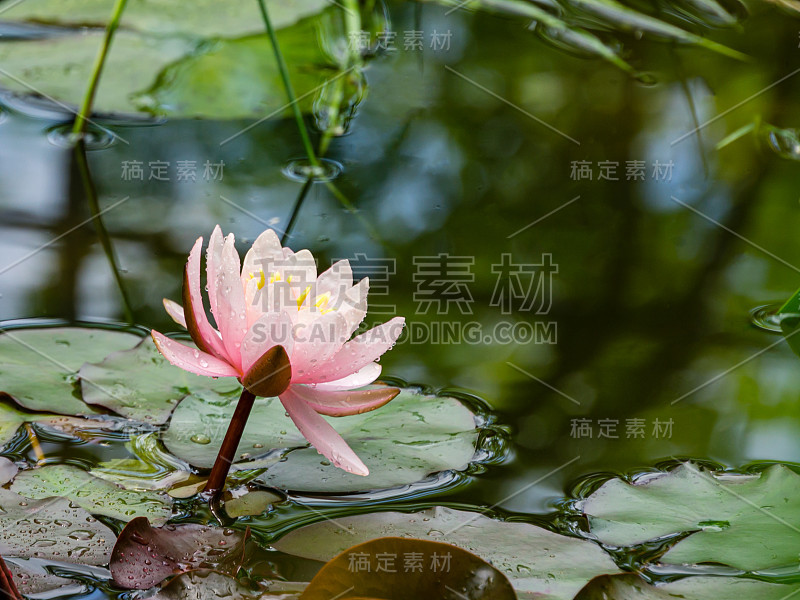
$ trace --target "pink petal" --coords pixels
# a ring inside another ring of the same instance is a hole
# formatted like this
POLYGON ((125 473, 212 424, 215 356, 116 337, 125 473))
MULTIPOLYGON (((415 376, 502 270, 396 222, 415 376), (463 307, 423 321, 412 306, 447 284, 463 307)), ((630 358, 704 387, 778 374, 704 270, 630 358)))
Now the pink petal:
POLYGON ((321 383, 335 381, 355 372, 377 359, 392 347, 401 333, 405 319, 401 317, 395 317, 389 321, 370 330, 358 336, 345 344, 334 357, 311 372, 297 378, 294 383, 321 383))
POLYGON ((320 316, 306 311, 297 314, 301 317, 294 326, 295 345, 291 355, 293 374, 293 379, 301 379, 315 369, 317 365, 322 364, 331 359, 342 347, 348 336, 346 332, 347 323, 344 317, 336 311, 330 312, 320 316))
POLYGON ((217 309, 217 295, 216 291, 219 271, 222 258, 222 251, 224 242, 222 233, 219 225, 216 225, 209 239, 209 243, 206 256, 206 270, 207 290, 209 298, 210 308, 216 319, 217 309))
MULTIPOLYGON (((205 346, 198 342, 198 346, 204 347, 226 362, 230 355, 226 349, 218 333, 210 324, 207 317, 201 289, 200 255, 203 241, 202 237, 197 240, 190 253, 187 263, 187 280, 191 305, 197 324, 199 333, 205 346)), ((194 337, 195 333, 190 332, 194 337)))
POLYGON ((240 277, 240 260, 234 244, 234 237, 231 233, 225 240, 222 252, 222 258, 217 279, 216 293, 217 301, 217 310, 214 314, 221 334, 225 349, 232 364, 241 370, 241 343, 247 331, 247 314, 244 293, 240 277))
POLYGON ((227 363, 211 355, 168 338, 153 329, 151 335, 160 353, 172 364, 185 370, 202 376, 219 377, 238 376, 239 374, 236 369, 227 363))
POLYGON ((347 337, 349 338, 357 329, 365 317, 367 312, 367 297, 369 289, 369 279, 365 277, 357 284, 345 292, 344 296, 336 299, 334 305, 347 321, 347 337))
POLYGON ((379 363, 373 362, 365 366, 357 372, 338 380, 324 383, 310 384, 314 389, 327 391, 350 390, 366 386, 374 382, 380 375, 382 368, 379 363))
POLYGON ((243 371, 247 372, 255 362, 271 348, 280 344, 291 358, 294 344, 292 329, 293 324, 287 313, 266 313, 259 318, 247 332, 242 342, 241 350, 243 371))
POLYGON ((278 258, 283 259, 283 254, 281 244, 279 238, 273 229, 267 229, 258 236, 246 254, 244 259, 242 271, 242 280, 244 284, 252 275, 257 278, 263 270, 267 279, 269 279, 272 263, 278 258))
POLYGON ((279 398, 292 420, 306 439, 322 454, 327 458, 337 467, 354 474, 365 476, 369 474, 369 470, 331 425, 297 394, 293 390, 294 386, 290 386, 279 398))
POLYGON ((336 262, 327 270, 320 275, 316 280, 315 291, 316 295, 321 295, 329 292, 334 297, 343 294, 353 286, 353 280, 352 269, 348 260, 344 259, 336 262))
POLYGON ((183 307, 178 303, 165 298, 162 301, 165 309, 169 316, 172 318, 174 322, 186 328, 186 321, 183 307))
POLYGON ((378 408, 386 404, 399 394, 400 389, 382 386, 373 389, 356 391, 324 391, 301 385, 293 385, 292 390, 305 401, 317 412, 324 415, 337 417, 364 413, 378 408))

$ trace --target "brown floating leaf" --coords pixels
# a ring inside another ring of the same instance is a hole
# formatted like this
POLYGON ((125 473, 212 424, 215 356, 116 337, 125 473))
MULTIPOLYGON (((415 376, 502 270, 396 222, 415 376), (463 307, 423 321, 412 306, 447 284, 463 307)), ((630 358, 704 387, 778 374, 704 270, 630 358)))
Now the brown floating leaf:
POLYGON ((327 563, 314 578, 301 596, 301 600, 329 600, 333 598, 371 598, 385 600, 415 600, 419 598, 434 598, 446 600, 516 600, 516 594, 505 575, 477 556, 463 549, 447 544, 411 538, 386 537, 369 541, 349 548, 327 563))
POLYGON ((169 576, 203 568, 212 568, 219 571, 234 574, 240 569, 244 553, 244 544, 249 534, 227 529, 211 527, 197 524, 167 525, 161 528, 153 528, 145 517, 140 517, 133 520, 123 529, 112 552, 110 570, 115 584, 128 589, 148 589, 160 583, 169 576))

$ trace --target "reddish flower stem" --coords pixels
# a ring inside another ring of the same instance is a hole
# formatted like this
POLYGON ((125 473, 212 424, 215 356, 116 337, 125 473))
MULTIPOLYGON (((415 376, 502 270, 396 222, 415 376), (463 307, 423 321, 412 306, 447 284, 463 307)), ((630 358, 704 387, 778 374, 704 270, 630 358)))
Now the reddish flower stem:
POLYGON ((0 594, 4 599, 19 600, 23 600, 22 597, 15 584, 11 573, 2 557, 0 555, 0 594))
POLYGON ((256 397, 244 387, 214 465, 204 490, 213 497, 218 497, 224 487, 231 466, 236 459, 236 452, 256 397))

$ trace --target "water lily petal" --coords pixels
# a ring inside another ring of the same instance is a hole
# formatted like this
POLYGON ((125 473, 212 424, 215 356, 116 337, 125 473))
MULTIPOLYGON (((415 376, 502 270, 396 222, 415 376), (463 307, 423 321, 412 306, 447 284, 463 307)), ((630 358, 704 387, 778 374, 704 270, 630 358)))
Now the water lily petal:
POLYGON ((212 313, 216 320, 217 310, 217 285, 222 257, 222 251, 224 244, 224 239, 219 225, 216 225, 209 239, 209 243, 206 254, 207 284, 206 288, 208 293, 210 306, 212 313))
POLYGON ((353 276, 352 269, 348 260, 339 260, 317 278, 315 288, 315 292, 317 296, 328 293, 335 297, 345 293, 348 290, 353 287, 353 276))
POLYGON ((367 311, 367 297, 369 289, 369 278, 365 278, 345 292, 343 297, 336 298, 334 302, 337 309, 347 320, 347 328, 346 332, 348 338, 356 331, 366 315, 367 311))
POLYGON ((195 243, 189 255, 186 265, 184 281, 184 311, 185 323, 196 344, 200 349, 227 361, 230 357, 218 333, 209 323, 201 290, 201 280, 200 257, 203 239, 201 236, 195 243))
POLYGON ((245 256, 241 275, 243 283, 245 283, 252 278, 259 278, 261 272, 263 271, 268 279, 271 272, 271 266, 277 258, 284 258, 280 241, 275 231, 271 229, 267 229, 257 237, 252 246, 245 256))
POLYGON ((243 371, 247 372, 258 359, 271 348, 277 345, 282 345, 288 356, 292 356, 294 342, 292 332, 293 322, 286 313, 265 313, 248 330, 242 342, 241 350, 243 371))
POLYGON ((369 474, 369 470, 331 425, 308 404, 292 389, 296 386, 290 386, 279 398, 292 420, 306 439, 323 455, 327 458, 337 467, 354 474, 365 476, 369 474))
POLYGON ((329 360, 321 364, 312 371, 296 378, 295 383, 323 383, 337 380, 354 373, 377 359, 394 345, 401 333, 405 321, 404 317, 395 317, 389 321, 373 328, 348 342, 329 360))
POLYGON ((165 336, 154 329, 151 334, 156 346, 161 353, 170 363, 187 371, 204 376, 218 377, 237 376, 240 374, 230 364, 195 348, 189 347, 165 336))
POLYGON ((300 319, 295 322, 294 329, 295 344, 292 354, 293 375, 295 379, 306 376, 315 369, 317 365, 325 363, 338 353, 347 339, 347 321, 337 310, 321 315, 307 311, 301 311, 298 315, 300 319))
POLYGON ((183 327, 186 328, 186 321, 183 307, 178 303, 166 298, 162 300, 165 309, 168 314, 173 320, 174 322, 183 327))
POLYGON ((226 351, 231 363, 242 371, 241 350, 241 343, 247 331, 247 315, 244 292, 240 277, 240 260, 234 244, 234 237, 231 233, 225 240, 222 252, 222 258, 218 275, 216 292, 217 302, 217 311, 215 315, 226 351))
POLYGON ((314 389, 330 391, 346 390, 350 390, 366 386, 374 382, 380 375, 382 368, 379 363, 374 362, 365 366, 355 373, 341 379, 328 382, 311 384, 314 389))
POLYGON ((292 390, 305 401, 317 412, 321 414, 335 417, 359 414, 374 410, 388 403, 400 393, 399 388, 386 387, 382 386, 374 389, 354 391, 325 391, 302 385, 293 385, 292 390))

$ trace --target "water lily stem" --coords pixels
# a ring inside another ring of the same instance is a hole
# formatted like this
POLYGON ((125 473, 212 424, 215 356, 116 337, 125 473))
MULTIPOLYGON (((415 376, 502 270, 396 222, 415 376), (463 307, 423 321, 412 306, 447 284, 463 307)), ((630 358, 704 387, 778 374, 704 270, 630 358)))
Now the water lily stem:
POLYGON ((223 490, 231 466, 236 459, 236 454, 245 426, 247 422, 256 397, 244 387, 242 392, 209 478, 204 490, 206 494, 210 494, 214 498, 218 497, 223 490))
POLYGON ((74 148, 74 154, 77 168, 80 174, 88 203, 93 217, 93 223, 110 266, 122 299, 124 312, 127 322, 133 324, 134 319, 130 301, 117 261, 112 242, 107 230, 101 218, 101 212, 99 207, 97 191, 94 185, 89 169, 84 140, 78 140, 74 148))
POLYGON ((283 84, 290 103, 290 105, 300 133, 303 145, 310 162, 316 167, 320 164, 315 152, 301 111, 294 90, 289 74, 287 65, 280 48, 276 33, 269 16, 265 0, 258 0, 261 12, 273 50, 283 84))
POLYGON ((112 15, 106 28, 102 45, 96 57, 91 76, 82 104, 74 122, 72 132, 75 136, 79 136, 83 134, 85 130, 86 124, 91 113, 99 82, 114 35, 118 27, 123 12, 128 0, 116 0, 112 15))

